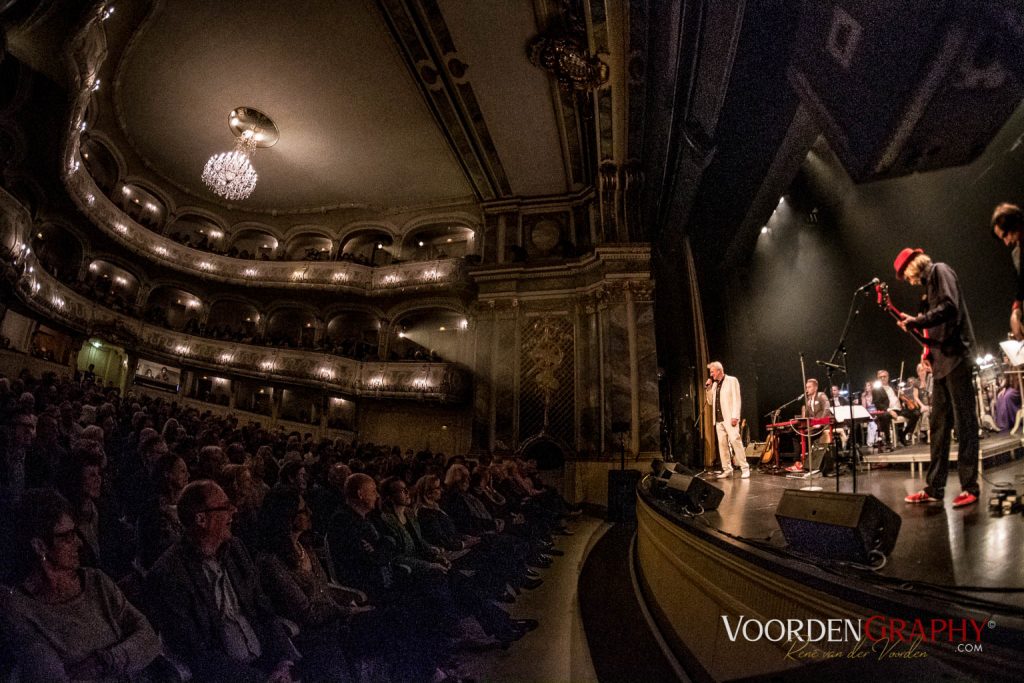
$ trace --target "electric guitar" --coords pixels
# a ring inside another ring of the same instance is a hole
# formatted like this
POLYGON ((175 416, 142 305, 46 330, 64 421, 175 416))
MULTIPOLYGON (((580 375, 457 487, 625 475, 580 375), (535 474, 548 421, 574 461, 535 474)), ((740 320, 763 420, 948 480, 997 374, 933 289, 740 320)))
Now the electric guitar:
MULTIPOLYGON (((887 283, 881 282, 875 285, 877 304, 897 322, 902 320, 904 314, 891 302, 887 283)), ((905 331, 913 337, 923 348, 921 360, 931 362, 931 351, 930 347, 931 341, 926 330, 920 331, 908 328, 905 331)))

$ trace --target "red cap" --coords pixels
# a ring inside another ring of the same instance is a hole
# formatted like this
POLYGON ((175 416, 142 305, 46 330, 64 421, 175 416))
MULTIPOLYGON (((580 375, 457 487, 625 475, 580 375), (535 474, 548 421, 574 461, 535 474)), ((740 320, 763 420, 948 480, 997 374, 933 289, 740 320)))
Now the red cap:
POLYGON ((894 261, 893 266, 895 270, 897 279, 904 280, 904 271, 912 260, 918 255, 923 253, 923 249, 917 248, 907 248, 902 249, 894 261))

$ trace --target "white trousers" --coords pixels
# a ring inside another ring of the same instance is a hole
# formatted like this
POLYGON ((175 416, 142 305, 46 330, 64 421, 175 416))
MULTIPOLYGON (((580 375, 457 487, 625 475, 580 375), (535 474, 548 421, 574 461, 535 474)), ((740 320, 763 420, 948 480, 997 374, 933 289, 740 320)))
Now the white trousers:
POLYGON ((731 472, 733 468, 733 463, 745 471, 749 468, 738 425, 733 427, 730 421, 716 423, 716 431, 720 460, 723 472, 731 472), (730 458, 730 446, 733 450, 730 458))

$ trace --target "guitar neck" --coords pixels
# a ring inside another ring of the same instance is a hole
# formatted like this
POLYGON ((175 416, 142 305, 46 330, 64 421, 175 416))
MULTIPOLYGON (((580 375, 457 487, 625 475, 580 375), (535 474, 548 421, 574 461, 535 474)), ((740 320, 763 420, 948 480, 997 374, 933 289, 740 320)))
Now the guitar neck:
MULTIPOLYGON (((917 340, 926 351, 930 348, 927 341, 927 336, 917 331, 908 328, 906 331, 917 340)), ((890 303, 886 303, 885 308, 886 312, 895 320, 898 322, 902 320, 902 312, 890 303)))

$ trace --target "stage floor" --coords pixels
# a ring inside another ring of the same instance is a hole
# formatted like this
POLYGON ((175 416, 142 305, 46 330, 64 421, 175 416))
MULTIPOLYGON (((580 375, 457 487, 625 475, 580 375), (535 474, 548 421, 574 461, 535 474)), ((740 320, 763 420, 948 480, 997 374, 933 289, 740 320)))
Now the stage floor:
MULTIPOLYGON (((977 504, 960 509, 952 508, 952 500, 960 491, 955 462, 951 464, 944 502, 923 505, 905 504, 903 497, 924 487, 924 478, 913 476, 910 464, 889 464, 886 468, 866 470, 859 468, 856 477, 856 493, 870 493, 902 517, 902 525, 896 545, 880 575, 947 586, 1017 589, 1017 593, 971 592, 973 596, 1024 609, 1024 525, 1024 514, 997 516, 989 513, 989 496, 996 488, 1011 488, 1024 495, 1024 461, 1017 452, 1004 454, 987 462, 980 480, 981 496, 977 504)), ((792 488, 820 487, 823 491, 836 491, 836 477, 791 478, 754 471, 750 479, 741 479, 737 470, 729 480, 708 479, 726 493, 717 511, 704 514, 706 521, 723 532, 784 547, 785 542, 774 515, 784 490, 792 488)), ((853 477, 848 472, 839 478, 839 492, 853 492, 853 477)), ((895 455, 911 449, 900 449, 895 455)), ((915 450, 928 449, 919 445, 915 450)))

